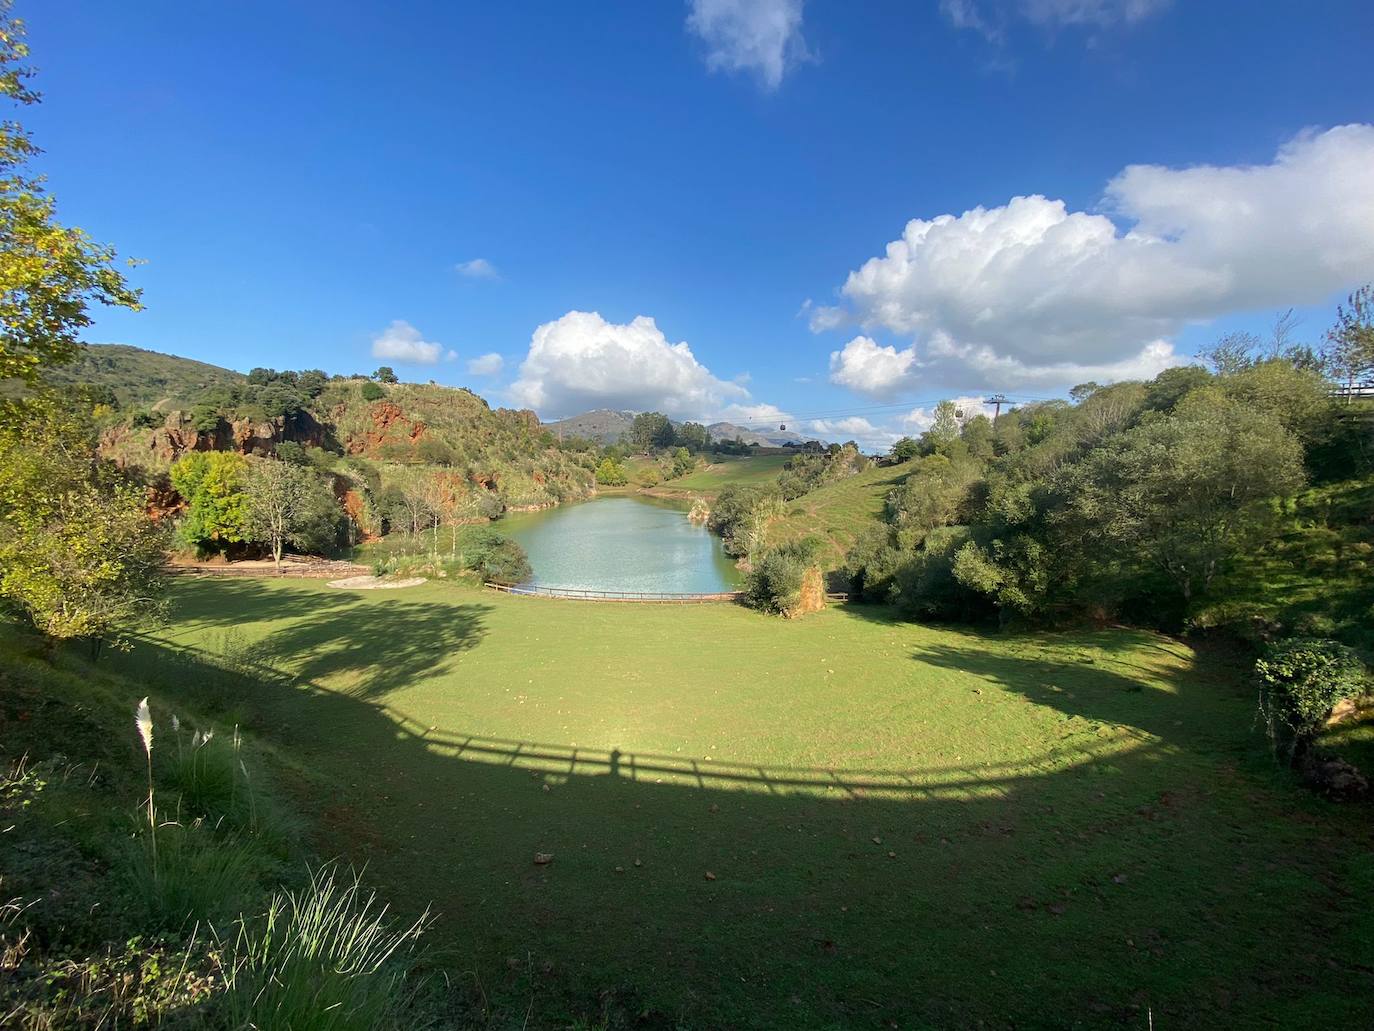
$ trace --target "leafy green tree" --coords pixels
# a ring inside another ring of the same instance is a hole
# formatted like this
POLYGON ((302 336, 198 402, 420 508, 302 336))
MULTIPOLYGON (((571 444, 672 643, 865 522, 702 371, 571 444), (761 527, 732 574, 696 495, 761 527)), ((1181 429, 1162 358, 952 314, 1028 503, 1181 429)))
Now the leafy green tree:
POLYGON ((1366 285, 1351 294, 1344 305, 1338 305, 1336 323, 1327 333, 1326 358, 1333 373, 1348 389, 1374 372, 1374 286, 1366 285))
POLYGON ((1266 538, 1274 522, 1267 501, 1300 488, 1304 478, 1301 445, 1272 414, 1196 394, 1178 407, 1176 415, 1143 424, 1121 435, 1112 445, 1092 451, 1074 476, 1072 510, 1101 531, 1102 539, 1125 549, 1142 563, 1155 566, 1175 583, 1185 603, 1208 588, 1222 567, 1240 552, 1253 550, 1266 538))
POLYGON ((657 412, 643 412, 635 416, 628 435, 631 447, 638 453, 647 453, 656 448, 663 448, 671 446, 674 440, 674 431, 671 423, 667 416, 657 412))
POLYGON ((601 462, 595 472, 596 482, 606 486, 624 486, 628 481, 628 477, 624 468, 608 455, 601 462))
POLYGON ((891 457, 898 462, 904 462, 916 457, 921 453, 921 447, 917 440, 907 436, 902 438, 892 445, 891 452, 891 457))
POLYGON ((688 475, 696 469, 696 457, 685 447, 679 447, 673 455, 668 478, 675 479, 688 475))
POLYGON ((962 428, 961 437, 970 456, 980 460, 989 460, 994 456, 996 448, 995 443, 995 434, 992 422, 986 415, 980 414, 966 421, 962 428))
POLYGON ((318 550, 332 542, 340 515, 337 504, 312 469, 273 459, 254 461, 247 483, 247 522, 250 538, 265 545, 272 556, 278 573, 285 547, 289 545, 308 550, 318 550))
POLYGON ((385 395, 384 389, 376 383, 368 381, 362 384, 361 391, 362 400, 369 403, 382 399, 385 395))
POLYGON ((679 427, 676 433, 676 443, 695 454, 708 450, 711 442, 709 432, 704 425, 694 422, 686 422, 679 427))
POLYGON ((303 410, 306 406, 305 400, 295 387, 284 381, 276 381, 263 387, 258 393, 258 403, 269 418, 289 417, 303 410))
POLYGON ((934 412, 932 425, 922 434, 919 442, 923 454, 947 454, 959 436, 960 429, 954 402, 947 400, 942 400, 937 404, 934 412))
POLYGON ((393 369, 388 366, 382 366, 377 369, 373 376, 376 381, 387 384, 394 384, 399 381, 393 369))
POLYGON ((323 391, 328 382, 328 376, 321 370, 316 369, 303 371, 299 376, 298 388, 302 395, 310 399, 318 397, 323 391))
POLYGON ((26 399, 14 409, 15 418, 0 429, 0 595, 21 609, 50 642, 74 638, 88 639, 97 647, 104 639, 162 615, 164 535, 147 514, 145 491, 97 457, 92 426, 54 396, 46 395, 26 399))
MULTIPOLYGON (((55 220, 54 201, 44 193, 42 181, 27 170, 28 161, 38 152, 25 129, 13 121, 0 123, 0 381, 19 380, 31 385, 39 379, 43 366, 70 362, 77 353, 77 333, 92 322, 87 309, 91 302, 138 309, 139 297, 116 267, 114 250, 93 242, 81 229, 64 227, 55 220)), ((31 72, 23 65, 29 55, 23 22, 12 17, 10 0, 0 0, 0 95, 21 106, 36 103, 40 96, 27 85, 31 72)))
POLYGON ((182 456, 171 468, 169 475, 173 487, 187 504, 177 531, 179 539, 200 552, 225 549, 248 539, 246 486, 249 472, 247 459, 235 452, 193 452, 182 456))

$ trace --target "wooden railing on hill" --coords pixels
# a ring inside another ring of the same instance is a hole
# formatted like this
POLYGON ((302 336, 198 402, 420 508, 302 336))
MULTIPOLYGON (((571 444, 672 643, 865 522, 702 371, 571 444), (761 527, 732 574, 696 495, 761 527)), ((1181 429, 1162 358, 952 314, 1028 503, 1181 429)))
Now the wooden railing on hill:
POLYGON ((740 592, 696 593, 639 592, 549 587, 526 585, 509 585, 487 582, 486 587, 499 592, 522 596, 600 602, 629 602, 683 604, 723 602, 738 602, 744 595, 740 592))

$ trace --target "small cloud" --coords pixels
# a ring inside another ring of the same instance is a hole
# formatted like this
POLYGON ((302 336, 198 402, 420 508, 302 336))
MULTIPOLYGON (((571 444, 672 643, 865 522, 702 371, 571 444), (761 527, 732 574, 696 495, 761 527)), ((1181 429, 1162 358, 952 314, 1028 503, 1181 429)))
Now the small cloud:
POLYGON ((383 331, 372 339, 372 357, 414 364, 436 364, 444 350, 440 344, 424 340, 419 330, 405 320, 395 320, 383 331))
POLYGON ((455 361, 458 357, 456 350, 450 349, 444 354, 444 360, 448 362, 455 361))
POLYGON ((813 59, 802 33, 803 0, 689 0, 688 29, 706 44, 706 62, 709 70, 744 71, 755 72, 766 91, 776 90, 787 72, 795 65, 813 59))
POLYGON ((470 375, 481 376, 490 376, 499 374, 504 369, 504 359, 499 353, 487 353, 468 361, 467 370, 470 375))
POLYGON ((809 329, 814 333, 819 333, 838 328, 846 324, 850 317, 848 312, 840 307, 816 305, 809 297, 803 304, 798 314, 807 316, 809 329))
POLYGON ((459 263, 455 268, 460 275, 466 278, 484 280, 498 280, 500 276, 499 272, 492 262, 484 258, 479 257, 468 261, 459 263))

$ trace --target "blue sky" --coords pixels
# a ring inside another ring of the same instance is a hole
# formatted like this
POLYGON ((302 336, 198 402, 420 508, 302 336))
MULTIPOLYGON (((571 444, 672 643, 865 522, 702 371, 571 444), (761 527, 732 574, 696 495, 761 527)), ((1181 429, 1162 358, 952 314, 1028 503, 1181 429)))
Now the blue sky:
POLYGON ((904 3, 780 0, 595 3, 202 3, 21 0, 45 102, 27 113, 62 217, 137 258, 146 311, 101 313, 87 339, 130 343, 226 365, 369 371, 386 361, 406 378, 471 386, 496 404, 530 404, 548 418, 595 406, 650 408, 759 425, 785 418, 834 436, 880 441, 919 425, 941 396, 1055 396, 1080 379, 1151 373, 1231 328, 1263 328, 1277 308, 1300 307, 1300 336, 1318 338, 1338 295, 1374 275, 1374 142, 1373 7, 1365 2, 1284 3, 1162 0, 910 0, 904 3))

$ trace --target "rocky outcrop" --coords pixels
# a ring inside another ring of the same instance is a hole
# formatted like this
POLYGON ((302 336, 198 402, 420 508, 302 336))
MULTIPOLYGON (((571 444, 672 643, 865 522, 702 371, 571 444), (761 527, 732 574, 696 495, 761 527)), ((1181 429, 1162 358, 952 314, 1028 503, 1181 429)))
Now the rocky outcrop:
POLYGON ((349 437, 344 446, 347 453, 353 455, 375 455, 388 446, 413 446, 421 440, 426 431, 425 425, 421 420, 408 418, 399 406, 389 401, 378 401, 369 408, 368 413, 370 424, 362 434, 349 437))
POLYGON ((162 425, 154 427, 151 432, 122 425, 105 430, 100 443, 101 451, 122 466, 136 464, 156 469, 168 466, 183 454, 194 451, 236 451, 242 454, 273 454, 280 442, 291 441, 310 446, 324 446, 326 431, 307 411, 261 421, 220 419, 212 429, 197 429, 188 413, 173 412, 167 415, 162 425))

